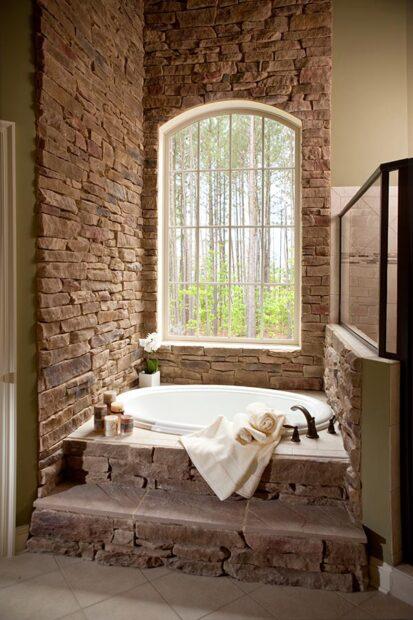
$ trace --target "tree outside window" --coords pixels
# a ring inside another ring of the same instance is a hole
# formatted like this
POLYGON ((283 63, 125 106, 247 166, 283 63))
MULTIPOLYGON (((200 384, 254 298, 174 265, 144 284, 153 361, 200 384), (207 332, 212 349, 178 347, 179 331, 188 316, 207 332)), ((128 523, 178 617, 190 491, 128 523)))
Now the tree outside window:
POLYGON ((164 323, 166 339, 260 342, 295 342, 297 337, 297 223, 297 185, 296 155, 298 129, 261 113, 234 110, 207 116, 177 129, 169 135, 166 144, 166 195, 164 221, 164 241, 167 254, 164 289, 166 314, 164 323))

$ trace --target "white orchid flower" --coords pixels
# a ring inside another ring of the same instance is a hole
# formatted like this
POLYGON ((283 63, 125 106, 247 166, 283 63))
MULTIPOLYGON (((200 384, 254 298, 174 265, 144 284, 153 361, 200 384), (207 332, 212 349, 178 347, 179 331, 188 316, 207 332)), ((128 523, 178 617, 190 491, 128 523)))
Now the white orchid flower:
POLYGON ((139 344, 143 347, 145 352, 152 353, 156 351, 160 348, 161 344, 161 340, 159 334, 155 332, 149 333, 145 339, 140 339, 139 344))

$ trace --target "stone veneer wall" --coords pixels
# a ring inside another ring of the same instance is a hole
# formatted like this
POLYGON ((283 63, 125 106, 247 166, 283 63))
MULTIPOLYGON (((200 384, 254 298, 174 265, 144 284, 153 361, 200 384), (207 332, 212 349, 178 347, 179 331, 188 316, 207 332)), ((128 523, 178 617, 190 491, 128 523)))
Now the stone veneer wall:
POLYGON ((337 326, 327 326, 326 330, 324 383, 328 402, 337 418, 340 424, 344 447, 349 455, 350 463, 345 476, 345 484, 351 512, 356 519, 361 521, 362 515, 361 492, 361 416, 362 404, 361 399, 362 359, 346 342, 338 332, 344 329, 337 326))
POLYGON ((58 478, 62 440, 92 414, 92 405, 105 387, 125 388, 137 377, 133 367, 139 356, 137 345, 143 313, 140 273, 143 252, 141 199, 143 156, 142 98, 143 80, 143 0, 36 0, 37 168, 38 248, 38 374, 40 495, 47 494, 58 478))
POLYGON ((302 119, 302 346, 300 351, 280 353, 258 350, 193 347, 166 347, 160 353, 163 381, 179 383, 197 382, 238 384, 280 388, 320 389, 322 385, 324 330, 329 314, 330 136, 331 0, 270 0, 250 1, 206 0, 146 0, 145 5, 145 95, 144 100, 145 168, 142 204, 144 208, 145 282, 146 327, 149 332, 156 329, 154 306, 156 298, 156 216, 157 150, 159 125, 186 109, 199 104, 231 98, 249 99, 273 105, 302 119))

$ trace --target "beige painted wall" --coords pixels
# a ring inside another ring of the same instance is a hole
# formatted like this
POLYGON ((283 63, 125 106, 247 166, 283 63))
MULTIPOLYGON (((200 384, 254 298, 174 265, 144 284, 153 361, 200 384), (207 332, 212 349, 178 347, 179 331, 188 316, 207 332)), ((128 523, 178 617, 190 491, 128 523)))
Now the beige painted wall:
POLYGON ((18 418, 17 439, 18 444, 17 483, 17 526, 28 522, 33 500, 36 490, 37 424, 34 317, 35 312, 33 295, 35 270, 34 265, 35 240, 34 231, 34 161, 33 157, 35 132, 33 104, 33 71, 31 25, 31 0, 0 0, 0 118, 16 122, 16 179, 17 201, 16 205, 17 247, 17 401, 18 418))
MULTIPOLYGON (((332 186, 357 186, 362 184, 379 163, 406 157, 408 149, 407 126, 407 3, 413 4, 412 0, 333 0, 333 80, 332 103, 332 186)), ((413 43, 409 41, 411 57, 413 43)), ((410 113, 413 106, 411 101, 410 113)))
POLYGON ((413 157, 413 0, 407 0, 407 77, 408 99, 408 151, 409 157, 413 157))

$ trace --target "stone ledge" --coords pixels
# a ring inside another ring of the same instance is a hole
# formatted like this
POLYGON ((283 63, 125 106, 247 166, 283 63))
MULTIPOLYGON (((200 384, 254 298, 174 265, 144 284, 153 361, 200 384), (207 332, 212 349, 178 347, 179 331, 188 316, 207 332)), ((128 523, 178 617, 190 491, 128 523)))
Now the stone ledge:
POLYGON ((352 522, 344 508, 329 506, 290 506, 278 501, 264 501, 254 498, 250 500, 228 500, 221 502, 218 498, 184 494, 168 493, 151 489, 146 490, 136 489, 133 485, 99 484, 77 485, 44 498, 37 499, 33 504, 37 510, 48 510, 118 518, 126 518, 134 521, 207 528, 234 531, 242 531, 247 541, 251 541, 253 547, 258 541, 277 537, 312 538, 362 544, 367 541, 362 528, 352 522))
POLYGON ((300 506, 298 510, 275 501, 245 500, 220 502, 215 496, 208 498, 150 490, 144 491, 123 485, 105 484, 74 487, 35 502, 36 509, 33 514, 28 549, 33 552, 48 552, 80 557, 104 564, 144 568, 164 566, 199 575, 219 576, 228 574, 240 580, 338 590, 347 592, 367 587, 367 560, 364 531, 351 522, 345 510, 329 507, 300 506))

